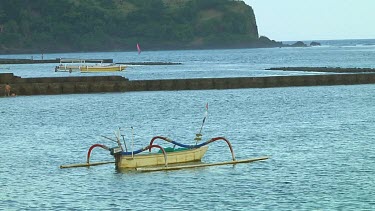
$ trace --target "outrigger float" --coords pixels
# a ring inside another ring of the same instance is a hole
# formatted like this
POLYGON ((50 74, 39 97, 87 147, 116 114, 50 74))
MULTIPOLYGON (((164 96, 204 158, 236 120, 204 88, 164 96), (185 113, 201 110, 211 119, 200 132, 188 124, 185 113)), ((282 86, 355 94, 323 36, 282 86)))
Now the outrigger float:
POLYGON ((87 158, 86 163, 80 164, 61 165, 60 168, 86 167, 111 163, 115 163, 116 169, 121 170, 152 171, 174 170, 190 168, 194 168, 212 166, 245 163, 269 159, 266 157, 262 157, 239 160, 236 159, 231 143, 224 137, 215 137, 198 145, 198 142, 202 140, 202 136, 201 132, 207 116, 208 104, 206 106, 207 111, 201 127, 199 133, 196 134, 194 145, 188 145, 177 142, 162 136, 157 136, 153 137, 148 145, 138 150, 133 150, 134 141, 132 137, 131 146, 131 150, 128 149, 124 136, 121 134, 120 129, 115 133, 116 139, 113 139, 105 136, 101 136, 112 141, 116 142, 118 146, 111 148, 101 144, 95 144, 90 147, 87 153, 87 158), (232 160, 226 162, 208 163, 202 163, 201 161, 208 149, 208 145, 217 141, 225 141, 232 155, 232 160), (92 150, 97 147, 108 150, 115 160, 113 161, 90 163, 90 158, 92 150), (164 148, 154 142, 157 140, 161 140, 173 144, 173 147, 164 148), (158 152, 150 152, 154 148, 160 149, 158 152), (120 140, 122 136, 123 146, 120 140))

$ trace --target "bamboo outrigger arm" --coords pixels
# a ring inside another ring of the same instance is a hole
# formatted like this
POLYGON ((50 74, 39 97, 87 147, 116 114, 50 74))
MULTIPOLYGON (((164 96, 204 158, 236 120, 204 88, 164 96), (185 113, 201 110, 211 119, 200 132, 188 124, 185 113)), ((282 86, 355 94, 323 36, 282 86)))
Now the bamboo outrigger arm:
POLYGON ((104 145, 100 144, 95 144, 91 146, 88 151, 87 156, 87 162, 89 165, 90 154, 91 156, 91 151, 96 147, 100 147, 106 150, 110 151, 110 148, 104 145))
MULTIPOLYGON (((149 145, 152 145, 155 140, 157 139, 161 139, 170 143, 177 145, 181 147, 189 148, 190 149, 195 148, 199 148, 203 146, 207 145, 213 142, 220 140, 224 140, 227 144, 231 152, 233 162, 234 161, 236 160, 235 157, 233 149, 231 144, 226 138, 222 137, 216 137, 209 140, 203 143, 195 145, 188 145, 182 144, 178 142, 172 140, 166 137, 160 136, 156 136, 152 138, 149 145)), ((149 149, 150 151, 152 150, 150 149, 149 149)))

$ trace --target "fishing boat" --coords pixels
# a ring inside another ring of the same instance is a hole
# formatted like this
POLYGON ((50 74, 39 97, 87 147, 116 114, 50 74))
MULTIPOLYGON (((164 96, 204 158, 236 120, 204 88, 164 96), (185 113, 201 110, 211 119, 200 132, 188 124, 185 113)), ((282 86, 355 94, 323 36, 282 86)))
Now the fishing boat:
MULTIPOLYGON (((121 170, 151 171, 172 170, 219 165, 223 165, 245 163, 268 159, 268 157, 260 157, 241 160, 236 159, 231 143, 224 137, 218 137, 212 138, 202 143, 197 143, 202 140, 202 130, 206 117, 205 115, 199 133, 195 134, 194 144, 183 144, 163 136, 156 136, 151 139, 148 145, 138 150, 133 150, 134 141, 132 137, 131 144, 126 144, 125 135, 122 135, 120 128, 115 132, 115 139, 104 136, 102 137, 117 143, 117 146, 111 148, 102 144, 95 144, 90 147, 87 153, 86 163, 80 164, 61 165, 60 168, 86 167, 111 163, 115 164, 116 169, 121 170), (217 141, 224 141, 227 145, 230 151, 232 159, 230 161, 213 163, 203 163, 201 161, 208 149, 208 145, 217 141), (114 159, 114 161, 99 162, 93 163, 90 162, 91 153, 94 148, 101 148, 107 150, 114 159), (163 147, 158 143, 154 143, 158 141, 166 142, 173 145, 173 147, 163 147), (159 151, 153 152, 151 149, 156 149, 159 151), (122 137, 123 145, 121 142, 121 136, 122 137), (130 149, 127 148, 131 145, 130 149)), ((208 110, 208 105, 206 107, 208 110)))
MULTIPOLYGON (((152 138, 149 145, 140 149, 133 151, 124 150, 124 148, 120 141, 119 135, 114 139, 110 139, 117 142, 118 146, 111 148, 105 145, 97 144, 92 145, 88 150, 86 163, 80 164, 61 165, 60 168, 86 167, 111 163, 115 164, 116 169, 121 170, 152 171, 172 170, 201 167, 219 165, 226 165, 231 164, 246 163, 268 159, 268 157, 262 157, 240 160, 236 160, 231 143, 224 137, 217 137, 200 144, 188 145, 182 144, 165 137, 160 136, 156 136, 152 138), (200 162, 208 149, 208 144, 221 140, 226 142, 230 150, 232 157, 231 161, 214 163, 204 163, 200 162), (90 163, 90 159, 92 150, 97 147, 108 150, 115 160, 113 161, 90 163), (153 144, 157 140, 162 140, 175 145, 172 147, 164 148, 157 144, 153 144), (154 148, 160 149, 156 152, 150 151, 154 148), (178 149, 174 146, 179 146, 178 149)), ((201 138, 200 134, 196 134, 198 138, 201 138)), ((109 139, 111 138, 105 137, 105 138, 109 139)))

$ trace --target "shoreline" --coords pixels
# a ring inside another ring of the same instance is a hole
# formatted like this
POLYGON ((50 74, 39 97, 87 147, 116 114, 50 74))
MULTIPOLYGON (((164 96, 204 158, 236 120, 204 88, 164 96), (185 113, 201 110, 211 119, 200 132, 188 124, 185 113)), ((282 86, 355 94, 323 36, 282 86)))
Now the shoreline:
MULTIPOLYGON (((239 49, 250 49, 273 48, 287 48, 304 47, 308 48, 313 46, 310 45, 311 41, 285 41, 288 42, 292 42, 291 44, 287 44, 280 41, 269 40, 265 42, 248 42, 232 44, 208 44, 202 45, 180 46, 179 45, 173 46, 167 46, 163 45, 157 46, 149 46, 144 48, 143 51, 167 51, 200 50, 216 50, 239 49)), ((42 50, 36 49, 0 49, 0 55, 8 55, 31 54, 42 54, 75 53, 82 53, 105 52, 133 52, 137 50, 123 49, 113 49, 91 50, 83 51, 76 49, 46 49, 42 50)))
MULTIPOLYGON (((0 64, 33 64, 52 63, 61 63, 61 60, 65 58, 47 59, 40 59, 42 60, 34 59, 4 59, 0 58, 0 64)), ((120 62, 114 64, 133 65, 179 65, 183 63, 167 62, 120 62)), ((83 59, 81 60, 86 62, 84 63, 114 63, 112 59, 83 59)))

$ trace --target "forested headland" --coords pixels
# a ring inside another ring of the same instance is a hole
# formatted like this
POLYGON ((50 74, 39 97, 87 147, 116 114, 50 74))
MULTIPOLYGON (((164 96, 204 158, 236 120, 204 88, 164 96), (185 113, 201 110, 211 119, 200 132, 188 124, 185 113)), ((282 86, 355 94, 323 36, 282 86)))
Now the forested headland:
POLYGON ((136 43, 140 43, 143 49, 154 50, 183 49, 226 48, 269 47, 282 46, 282 43, 273 41, 265 37, 259 37, 255 16, 252 8, 242 1, 224 0, 31 0, 1 0, 0 5, 0 53, 62 52, 115 51, 129 51, 135 49, 136 43))

